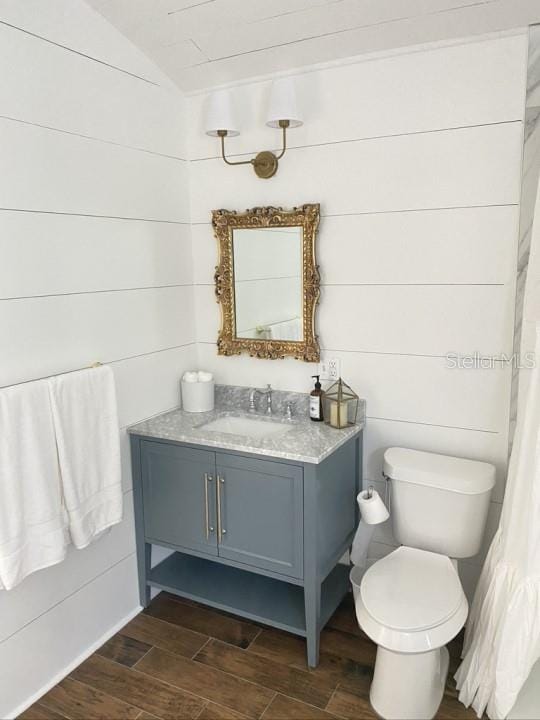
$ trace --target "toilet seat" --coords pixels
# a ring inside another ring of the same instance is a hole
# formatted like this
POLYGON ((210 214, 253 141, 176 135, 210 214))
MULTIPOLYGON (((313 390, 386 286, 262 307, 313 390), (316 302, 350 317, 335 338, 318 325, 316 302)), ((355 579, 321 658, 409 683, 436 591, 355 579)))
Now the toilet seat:
POLYGON ((428 651, 446 644, 460 631, 467 617, 468 605, 457 573, 450 559, 443 555, 403 546, 377 562, 364 573, 359 586, 355 583, 354 570, 351 576, 355 590, 355 602, 357 617, 360 625, 367 635, 379 645, 396 652, 414 653, 428 651))
POLYGON ((389 555, 377 562, 365 573, 361 586, 361 592, 363 603, 368 611, 376 621, 392 629, 411 632, 427 629, 439 625, 455 613, 461 601, 463 593, 458 576, 449 558, 443 555, 407 547, 400 547, 389 555))

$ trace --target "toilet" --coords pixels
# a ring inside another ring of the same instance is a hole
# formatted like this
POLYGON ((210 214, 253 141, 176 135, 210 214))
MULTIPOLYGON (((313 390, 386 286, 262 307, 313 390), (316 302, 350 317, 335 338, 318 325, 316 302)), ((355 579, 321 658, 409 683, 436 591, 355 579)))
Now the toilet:
POLYGON ((370 690, 370 701, 375 712, 384 719, 417 720, 434 718, 443 697, 449 661, 446 645, 462 628, 468 615, 468 604, 457 571, 457 560, 474 556, 479 552, 485 527, 491 494, 495 481, 495 468, 492 464, 425 452, 395 447, 387 449, 384 455, 384 474, 390 481, 390 513, 395 540, 402 545, 364 572, 361 567, 354 567, 351 574, 357 619, 361 628, 378 646, 374 674, 370 690))

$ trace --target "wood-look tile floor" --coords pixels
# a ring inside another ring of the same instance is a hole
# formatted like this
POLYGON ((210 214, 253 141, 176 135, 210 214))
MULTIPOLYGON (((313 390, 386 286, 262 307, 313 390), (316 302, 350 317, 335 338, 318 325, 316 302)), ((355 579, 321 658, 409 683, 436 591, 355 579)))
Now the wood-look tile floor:
MULTIPOLYGON (((356 623, 351 597, 344 601, 322 633, 320 666, 308 671, 305 658, 305 643, 301 638, 237 618, 161 592, 144 612, 139 615, 35 704, 20 716, 23 720, 148 720, 159 718, 170 720, 234 720, 242 718, 261 718, 265 720, 319 720, 336 718, 375 720, 368 697, 376 646, 362 634, 356 623)), ((460 642, 455 641, 450 645, 451 665, 447 688, 437 719, 457 720, 477 717, 457 700, 452 675, 459 661, 460 642)))

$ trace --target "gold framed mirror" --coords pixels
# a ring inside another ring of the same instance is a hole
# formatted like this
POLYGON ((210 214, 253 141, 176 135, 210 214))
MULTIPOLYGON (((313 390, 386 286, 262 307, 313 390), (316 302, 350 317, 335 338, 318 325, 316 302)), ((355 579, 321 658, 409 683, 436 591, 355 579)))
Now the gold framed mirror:
POLYGON ((222 210, 213 210, 212 223, 218 245, 219 257, 215 272, 215 288, 216 298, 221 307, 221 327, 217 341, 218 355, 228 355, 247 353, 257 358, 274 359, 291 357, 308 362, 319 362, 320 351, 315 328, 315 313, 320 293, 320 278, 316 258, 316 239, 320 214, 320 204, 307 204, 287 210, 275 207, 259 207, 241 212, 222 210))

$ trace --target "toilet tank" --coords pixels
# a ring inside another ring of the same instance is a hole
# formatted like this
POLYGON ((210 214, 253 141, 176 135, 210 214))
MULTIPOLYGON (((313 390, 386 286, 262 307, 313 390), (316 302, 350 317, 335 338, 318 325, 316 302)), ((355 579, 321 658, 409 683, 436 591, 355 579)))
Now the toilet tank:
POLYGON ((394 447, 386 450, 384 456, 384 474, 391 479, 391 503, 390 512, 395 540, 401 544, 446 555, 452 558, 465 558, 474 556, 479 552, 485 528, 491 493, 495 483, 495 467, 488 463, 402 448, 394 447))

